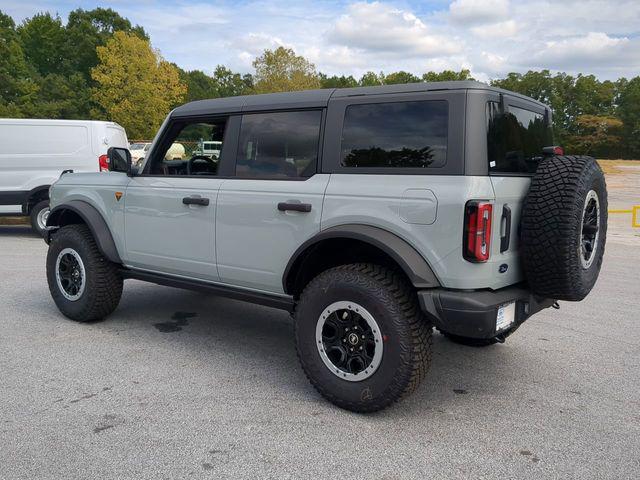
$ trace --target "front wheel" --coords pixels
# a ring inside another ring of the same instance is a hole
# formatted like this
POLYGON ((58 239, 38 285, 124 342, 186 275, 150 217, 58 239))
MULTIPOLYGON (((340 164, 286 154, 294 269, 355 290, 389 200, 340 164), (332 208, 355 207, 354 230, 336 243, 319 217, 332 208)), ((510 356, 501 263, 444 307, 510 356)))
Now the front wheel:
POLYGON ((46 261, 48 286, 53 299, 61 312, 70 319, 81 322, 95 321, 104 318, 114 311, 121 298, 123 282, 116 265, 106 259, 100 252, 90 231, 86 225, 70 225, 60 228, 52 237, 46 261))
POLYGON ((47 220, 49 216, 50 211, 49 200, 44 200, 39 202, 31 209, 30 216, 30 222, 33 230, 39 234, 39 235, 44 236, 46 225, 47 220))
POLYGON ((328 400, 340 407, 357 412, 373 412, 383 409, 416 389, 429 367, 431 356, 431 327, 419 308, 415 292, 405 279, 395 272, 380 266, 368 264, 350 264, 329 269, 312 280, 302 293, 295 312, 295 328, 297 352, 304 371, 314 387, 328 400))

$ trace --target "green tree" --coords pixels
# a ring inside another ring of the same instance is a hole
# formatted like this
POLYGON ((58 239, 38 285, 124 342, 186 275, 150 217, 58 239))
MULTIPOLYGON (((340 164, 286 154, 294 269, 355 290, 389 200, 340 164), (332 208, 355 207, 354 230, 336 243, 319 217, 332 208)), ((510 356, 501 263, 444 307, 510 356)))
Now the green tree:
POLYGON ((241 74, 232 72, 231 70, 221 65, 218 65, 215 70, 213 76, 213 81, 218 97, 224 97, 244 95, 252 92, 254 87, 254 80, 252 75, 248 74, 241 75, 241 74))
POLYGON ((425 73, 422 77, 422 81, 427 82, 451 81, 474 80, 471 76, 469 69, 463 69, 458 72, 451 70, 446 70, 437 73, 432 71, 425 73))
POLYGON ((0 116, 11 117, 24 117, 24 106, 33 103, 38 91, 37 72, 28 63, 18 36, 13 19, 0 11, 0 116))
POLYGON ((120 31, 132 34, 144 40, 149 40, 148 36, 141 26, 132 26, 130 21, 111 9, 98 8, 91 10, 84 10, 80 8, 70 12, 66 27, 67 45, 65 50, 68 54, 69 71, 76 71, 86 76, 89 81, 91 77, 91 69, 98 64, 97 47, 105 45, 115 32, 120 31))
POLYGON ((358 83, 356 79, 351 75, 347 76, 338 76, 336 75, 329 77, 321 72, 319 75, 320 78, 321 88, 346 88, 357 87, 358 83))
POLYGON ((151 138, 171 108, 183 100, 187 88, 180 80, 179 73, 174 66, 162 59, 159 53, 151 48, 149 42, 135 35, 117 31, 105 46, 96 48, 100 64, 92 69, 92 77, 97 84, 93 92, 93 99, 101 107, 108 117, 124 126, 130 138, 151 138))
POLYGON ((630 158, 640 158, 640 75, 628 81, 620 82, 621 89, 618 101, 618 115, 623 123, 623 128, 622 141, 625 146, 626 156, 630 158))
POLYGON ((362 76, 358 82, 360 86, 378 86, 384 84, 384 73, 377 74, 371 71, 368 71, 362 76))
POLYGON ((320 88, 320 78, 313 64, 303 57, 296 55, 292 49, 279 47, 275 50, 265 50, 263 54, 254 60, 253 65, 255 69, 255 93, 281 92, 303 90, 320 88))
POLYGON ((27 59, 31 64, 41 75, 45 76, 52 73, 60 73, 64 71, 64 66, 66 54, 66 36, 65 29, 59 16, 52 17, 50 13, 39 13, 29 19, 25 20, 21 26, 17 29, 18 34, 27 59))
POLYGON ((385 85, 398 84, 415 83, 420 82, 420 78, 413 74, 405 71, 398 71, 384 76, 382 81, 385 85))

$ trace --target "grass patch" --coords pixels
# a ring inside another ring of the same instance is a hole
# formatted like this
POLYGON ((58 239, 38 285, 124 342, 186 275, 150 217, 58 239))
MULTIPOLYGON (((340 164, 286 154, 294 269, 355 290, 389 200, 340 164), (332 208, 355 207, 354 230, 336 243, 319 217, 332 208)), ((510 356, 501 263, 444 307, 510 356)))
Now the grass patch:
POLYGON ((616 174, 625 173, 624 169, 617 168, 626 165, 631 165, 640 166, 640 161, 636 160, 620 160, 622 159, 614 160, 605 160, 601 159, 597 161, 605 174, 616 174))

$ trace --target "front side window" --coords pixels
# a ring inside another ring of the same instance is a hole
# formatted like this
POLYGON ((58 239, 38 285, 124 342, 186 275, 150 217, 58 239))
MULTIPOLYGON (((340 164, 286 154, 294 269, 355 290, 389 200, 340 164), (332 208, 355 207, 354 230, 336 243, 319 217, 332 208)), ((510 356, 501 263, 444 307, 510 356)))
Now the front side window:
POLYGON ((341 166, 346 167, 391 168, 418 168, 441 167, 446 164, 448 129, 448 102, 443 100, 422 101, 351 105, 347 107, 345 115, 341 151, 341 166))
POLYGON ((539 162, 543 157, 543 147, 553 145, 552 131, 543 114, 510 105, 505 113, 500 112, 500 105, 496 102, 487 102, 487 149, 489 164, 489 171, 493 173, 519 173, 530 174, 535 173, 539 162))
POLYGON ((320 111, 297 111, 242 115, 238 154, 236 165, 236 176, 243 178, 270 178, 279 179, 308 177, 315 173, 317 164, 321 121, 322 115, 320 111))
POLYGON ((203 143, 207 141, 218 141, 221 149, 227 120, 223 118, 209 121, 181 122, 172 127, 171 141, 164 143, 163 151, 156 155, 150 169, 150 175, 183 175, 216 176, 218 171, 218 156, 202 149, 203 143))

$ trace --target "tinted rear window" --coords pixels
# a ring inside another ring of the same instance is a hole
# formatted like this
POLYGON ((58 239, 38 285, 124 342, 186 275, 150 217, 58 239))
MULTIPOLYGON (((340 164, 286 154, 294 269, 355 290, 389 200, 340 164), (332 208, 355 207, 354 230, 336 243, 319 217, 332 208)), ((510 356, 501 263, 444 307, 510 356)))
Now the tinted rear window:
POLYGON ((350 105, 346 109, 341 150, 341 166, 346 167, 379 168, 417 168, 440 167, 446 163, 448 126, 448 102, 443 100, 350 105))
POLYGON ((553 145, 552 131, 543 114, 510 105, 504 114, 500 112, 499 102, 487 102, 487 142, 489 166, 489 171, 493 173, 521 173, 528 174, 535 173, 538 164, 542 157, 543 147, 553 145))

